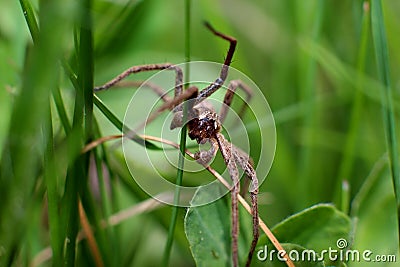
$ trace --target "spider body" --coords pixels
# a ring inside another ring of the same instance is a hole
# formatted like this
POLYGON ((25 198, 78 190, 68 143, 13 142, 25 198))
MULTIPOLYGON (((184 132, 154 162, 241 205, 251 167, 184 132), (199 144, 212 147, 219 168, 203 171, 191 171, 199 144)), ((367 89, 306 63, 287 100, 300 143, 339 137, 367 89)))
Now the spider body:
POLYGON ((187 125, 188 129, 188 136, 199 144, 204 144, 208 142, 211 146, 209 150, 196 152, 194 156, 197 162, 205 166, 208 165, 211 160, 219 150, 222 155, 232 181, 231 190, 232 226, 231 228, 232 244, 232 265, 235 267, 239 266, 238 255, 238 243, 239 225, 238 196, 240 189, 240 180, 238 166, 243 170, 245 175, 251 182, 249 189, 252 207, 253 227, 253 238, 248 255, 246 266, 250 266, 251 261, 257 242, 259 235, 259 225, 257 200, 258 188, 258 182, 251 158, 243 151, 229 142, 221 132, 221 128, 236 90, 240 88, 246 93, 247 97, 244 104, 238 114, 241 117, 252 94, 250 89, 239 80, 234 80, 229 82, 220 112, 217 114, 213 107, 206 99, 223 86, 228 75, 229 66, 233 56, 236 45, 236 39, 219 32, 206 23, 206 27, 215 35, 230 42, 230 46, 219 76, 216 80, 200 91, 197 87, 193 86, 183 90, 183 75, 182 71, 178 66, 168 63, 144 65, 131 67, 104 85, 94 88, 94 91, 98 91, 105 90, 112 87, 131 74, 144 71, 165 70, 172 70, 176 73, 174 97, 173 100, 168 96, 159 88, 149 84, 143 84, 151 89, 160 96, 165 103, 140 126, 142 127, 153 120, 161 112, 168 109, 174 113, 170 128, 173 129, 187 125), (183 111, 187 111, 187 116, 184 116, 183 111), (187 104, 186 109, 184 108, 183 104, 187 104), (186 122, 182 119, 186 117, 186 122))
POLYGON ((188 132, 189 137, 193 140, 196 139, 197 143, 202 144, 203 144, 208 140, 206 139, 215 138, 216 134, 220 131, 220 126, 218 121, 217 116, 215 113, 205 113, 207 114, 202 114, 199 118, 195 118, 188 122, 189 134, 188 132))

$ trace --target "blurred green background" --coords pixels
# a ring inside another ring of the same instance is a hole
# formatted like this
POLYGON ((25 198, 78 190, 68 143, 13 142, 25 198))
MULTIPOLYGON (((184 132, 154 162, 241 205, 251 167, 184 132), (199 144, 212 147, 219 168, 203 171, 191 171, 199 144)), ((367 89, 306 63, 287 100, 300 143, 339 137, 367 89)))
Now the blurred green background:
MULTIPOLYGON (((317 203, 333 203, 354 220, 353 248, 369 249, 378 254, 396 254, 399 262, 398 220, 392 180, 389 167, 381 100, 382 85, 379 80, 368 9, 368 1, 349 1, 213 0, 191 1, 191 59, 218 62, 222 63, 229 44, 213 36, 203 27, 203 20, 209 21, 219 30, 237 38, 238 44, 232 66, 246 74, 261 88, 274 114, 277 136, 275 160, 268 176, 260 190, 260 215, 270 227, 291 215, 317 203)), ((43 149, 32 149, 38 156, 27 168, 27 173, 17 184, 8 178, 8 155, 14 129, 23 131, 26 123, 35 111, 30 106, 30 101, 18 102, 19 93, 29 79, 51 76, 59 86, 69 120, 74 119, 75 89, 61 68, 46 66, 47 54, 42 54, 41 61, 30 56, 33 44, 20 4, 16 1, 0 1, 0 146, 2 150, 2 209, 13 210, 13 205, 17 205, 21 215, 10 216, 5 212, 0 214, 0 258, 8 253, 7 241, 14 245, 13 266, 38 266, 35 262, 41 262, 40 252, 49 247, 51 238, 47 218, 45 197, 49 184, 45 182, 46 161, 42 162, 43 149), (14 218, 18 219, 18 233, 7 231, 14 224, 14 218), (29 61, 37 64, 29 68, 29 61), (19 111, 14 108, 20 103, 19 111)), ((185 61, 184 0, 104 1, 95 0, 89 11, 93 19, 93 34, 94 84, 99 86, 130 66, 164 62, 181 63, 185 61)), ((167 236, 171 207, 165 206, 153 211, 146 208, 117 226, 107 228, 97 239, 105 262, 115 266, 156 266, 160 264, 167 236)), ((102 188, 102 177, 94 175, 94 162, 88 177, 93 205, 88 207, 89 220, 97 221, 125 208, 134 207, 149 197, 137 187, 126 169, 121 149, 111 150, 104 152, 108 161, 103 164, 105 181, 102 188)), ((79 65, 76 26, 80 13, 89 12, 73 1, 66 4, 53 4, 58 9, 48 29, 55 28, 46 43, 55 46, 49 53, 65 59, 74 67, 79 65)), ((395 123, 399 122, 400 78, 400 2, 396 0, 383 1, 384 26, 387 34, 395 123)), ((72 165, 65 140, 72 138, 66 134, 52 98, 51 109, 39 114, 51 115, 55 152, 53 173, 57 182, 55 196, 62 202, 67 169, 72 165)), ((183 229, 183 218, 186 210, 180 209, 171 259, 171 266, 193 266, 194 262, 183 229)), ((121 121, 132 93, 128 90, 117 90, 98 95, 121 121)), ((100 128, 95 137, 121 133, 94 107, 94 117, 100 128)), ((82 242, 77 251, 77 266, 95 265, 88 243, 82 242)), ((41 131, 37 131, 32 140, 21 140, 20 158, 30 157, 31 147, 43 147, 45 142, 41 138, 35 139, 41 131)), ((38 1, 32 1, 36 16, 41 20, 38 1)), ((397 266, 396 263, 375 263, 370 266, 397 266)), ((142 169, 143 176, 154 175, 151 169, 142 169)), ((347 266, 365 266, 364 263, 349 262, 347 266)), ((45 260, 39 266, 51 266, 51 261, 45 260)), ((151 75, 141 74, 136 77, 141 80, 151 75)), ((32 97, 42 97, 33 90, 32 97)), ((185 174, 184 179, 189 181, 192 176, 185 174)), ((173 180, 176 171, 169 174, 173 180)), ((397 124, 397 141, 400 136, 397 124)), ((28 136, 15 134, 21 138, 28 136)), ((78 151, 82 144, 77 144, 78 151)))

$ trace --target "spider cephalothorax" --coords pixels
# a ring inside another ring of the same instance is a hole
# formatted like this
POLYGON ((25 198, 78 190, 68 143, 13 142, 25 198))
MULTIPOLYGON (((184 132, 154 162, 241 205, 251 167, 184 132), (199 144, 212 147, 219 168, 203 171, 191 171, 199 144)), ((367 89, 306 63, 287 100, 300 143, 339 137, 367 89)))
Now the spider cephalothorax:
MULTIPOLYGON (((196 100, 194 99, 189 99, 187 105, 189 109, 187 121, 188 131, 188 135, 192 140, 196 140, 198 144, 202 144, 206 143, 209 138, 215 138, 217 133, 221 131, 221 125, 218 114, 215 111, 213 107, 209 102, 205 100, 193 106, 196 100)), ((181 104, 173 110, 174 114, 170 127, 171 130, 180 127, 184 126, 183 119, 183 104, 181 104)))
POLYGON ((208 139, 213 137, 219 132, 220 128, 218 121, 211 116, 217 114, 210 113, 208 114, 203 114, 201 117, 193 119, 188 123, 189 131, 189 136, 192 140, 196 139, 197 143, 202 144, 204 144, 207 140, 208 139))
POLYGON ((198 116, 192 119, 188 123, 188 131, 189 129, 188 135, 192 140, 196 139, 197 143, 203 144, 210 138, 215 138, 216 134, 220 131, 221 128, 218 116, 215 112, 206 109, 198 114, 198 116))

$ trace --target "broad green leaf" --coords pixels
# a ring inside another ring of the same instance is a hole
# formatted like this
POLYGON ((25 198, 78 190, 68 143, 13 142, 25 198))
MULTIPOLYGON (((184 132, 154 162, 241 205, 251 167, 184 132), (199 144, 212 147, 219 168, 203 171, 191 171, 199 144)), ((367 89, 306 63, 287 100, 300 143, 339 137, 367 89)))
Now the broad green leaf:
MULTIPOLYGON (((279 242, 295 244, 313 251, 319 253, 324 250, 338 250, 337 242, 344 242, 347 244, 343 247, 348 247, 350 244, 352 239, 351 235, 352 225, 350 218, 330 204, 317 204, 290 217, 281 222, 272 229, 279 242)), ((260 240, 259 244, 270 244, 270 242, 265 240, 265 236, 260 240)), ((325 257, 326 261, 325 264, 329 265, 333 264, 329 261, 329 257, 325 257)))
MULTIPOLYGON (((193 207, 189 208, 185 220, 185 232, 189 242, 192 254, 197 266, 231 266, 232 259, 231 248, 231 216, 230 205, 227 205, 226 199, 222 198, 205 206, 193 207)), ((251 240, 250 239, 252 231, 250 215, 240 208, 240 228, 241 232, 239 235, 239 261, 243 263, 246 259, 251 240)), ((196 203, 205 203, 209 199, 214 199, 215 194, 219 194, 220 187, 214 187, 210 190, 206 190, 199 188, 192 200, 192 204, 196 206, 196 203)))
POLYGON ((298 244, 307 248, 319 251, 327 248, 328 247, 336 248, 336 244, 337 240, 343 238, 348 241, 350 238, 350 232, 352 227, 350 218, 330 204, 317 204, 294 215, 281 222, 272 229, 274 233, 280 242, 288 242, 298 244))
MULTIPOLYGON (((215 202, 204 206, 189 208, 185 219, 185 232, 188 239, 193 256, 197 266, 229 266, 230 258, 230 237, 229 233, 230 225, 230 211, 223 201, 219 200, 215 202)), ((210 198, 218 192, 208 191, 199 189, 193 199, 192 204, 210 198)))

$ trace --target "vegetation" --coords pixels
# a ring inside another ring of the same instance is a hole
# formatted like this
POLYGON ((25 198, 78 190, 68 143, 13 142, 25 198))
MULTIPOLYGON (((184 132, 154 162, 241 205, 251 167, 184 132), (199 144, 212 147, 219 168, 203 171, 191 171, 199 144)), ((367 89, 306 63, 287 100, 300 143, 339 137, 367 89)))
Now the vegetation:
MULTIPOLYGON (((241 0, 165 1, 161 0, 133 1, 102 1, 22 0, 0 2, 0 147, 2 152, 0 164, 0 266, 219 266, 230 266, 230 223, 229 194, 209 205, 193 208, 173 208, 152 199, 137 183, 136 179, 149 180, 161 174, 172 182, 182 179, 184 185, 191 186, 214 180, 216 176, 204 171, 199 173, 179 172, 177 167, 171 167, 161 150, 162 144, 136 136, 132 153, 124 154, 119 137, 126 129, 124 116, 135 89, 114 90, 93 94, 93 86, 102 84, 133 65, 170 62, 181 63, 191 60, 222 62, 229 45, 208 32, 202 24, 205 19, 221 31, 237 38, 238 45, 232 66, 247 75, 260 89, 267 100, 274 116, 276 131, 275 159, 268 176, 260 187, 259 214, 286 249, 301 251, 345 248, 362 252, 368 250, 372 252, 371 257, 395 255, 397 262, 368 262, 364 259, 343 261, 326 257, 322 262, 303 261, 300 266, 397 266, 399 259, 400 170, 399 165, 400 55, 399 0, 344 1, 249 1, 241 0), (141 161, 148 155, 159 164, 151 168, 141 161), (86 144, 108 136, 113 141, 99 142, 89 149, 86 144), (128 166, 134 166, 134 180, 128 166)), ((250 111, 243 119, 250 141, 250 153, 257 166, 269 165, 256 153, 259 146, 275 148, 274 142, 253 126, 257 118, 261 129, 272 129, 265 118, 254 117, 250 111)), ((251 216, 241 209, 240 261, 244 263, 251 238, 251 216)), ((138 125, 145 120, 145 103, 158 100, 156 95, 149 93, 129 108, 138 125)), ((274 249, 267 237, 262 233, 256 253, 274 249)), ((252 266, 285 266, 279 261, 262 261, 255 255, 252 266)), ((191 203, 206 202, 212 192, 198 191, 191 203)), ((218 155, 212 167, 222 174, 225 165, 218 155)), ((248 104, 254 111, 263 108, 263 102, 256 98, 248 104)), ((143 81, 155 73, 139 73, 131 79, 143 81)), ((163 127, 162 120, 154 120, 148 133, 163 127)), ((177 158, 178 149, 168 147, 168 151, 177 158)))

